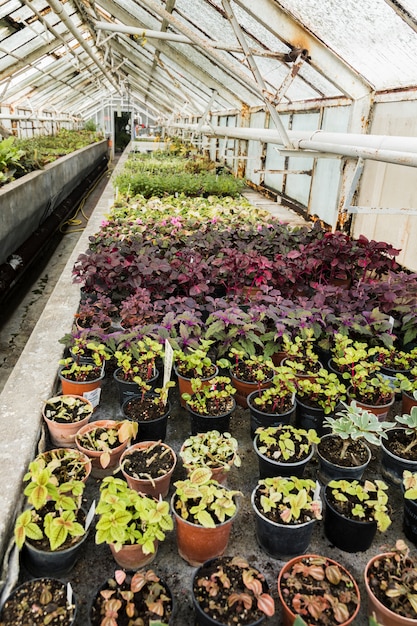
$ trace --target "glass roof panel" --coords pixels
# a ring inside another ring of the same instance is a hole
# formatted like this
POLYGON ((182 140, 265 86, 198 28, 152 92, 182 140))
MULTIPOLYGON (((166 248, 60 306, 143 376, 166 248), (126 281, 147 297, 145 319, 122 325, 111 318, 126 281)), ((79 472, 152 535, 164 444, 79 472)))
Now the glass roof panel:
MULTIPOLYGON (((279 0, 279 4, 283 6, 322 40, 328 47, 334 51, 358 72, 364 76, 377 90, 413 85, 417 84, 417 74, 415 64, 417 56, 417 33, 406 24, 384 0, 343 0, 279 0)), ((415 12, 415 0, 409 0, 409 6, 413 3, 415 12)))

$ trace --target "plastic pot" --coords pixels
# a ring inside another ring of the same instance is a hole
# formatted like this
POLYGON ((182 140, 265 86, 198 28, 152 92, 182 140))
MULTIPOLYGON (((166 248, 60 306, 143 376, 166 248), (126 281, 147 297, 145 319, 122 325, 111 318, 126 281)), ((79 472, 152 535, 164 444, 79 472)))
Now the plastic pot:
POLYGON ((376 521, 360 521, 347 518, 334 509, 327 496, 328 486, 324 490, 325 511, 324 520, 324 528, 325 534, 329 541, 338 548, 349 553, 366 551, 371 546, 377 530, 377 525, 376 521))
MULTIPOLYGON (((186 408, 186 403, 182 396, 183 392, 192 395, 191 379, 181 375, 174 364, 174 370, 178 380, 179 393, 180 399, 180 403, 183 408, 186 408)), ((213 366, 215 369, 214 373, 210 376, 205 378, 200 378, 202 383, 202 387, 206 387, 210 384, 210 380, 218 375, 218 367, 214 365, 213 366)))
MULTIPOLYGON (((76 448, 75 437, 79 429, 88 423, 94 408, 91 402, 86 397, 80 396, 70 396, 90 406, 91 410, 83 419, 75 422, 61 422, 51 419, 46 416, 46 403, 42 410, 42 414, 48 429, 52 445, 58 448, 76 448)), ((53 400, 54 398, 49 399, 53 400)))
POLYGON ((296 418, 295 423, 298 428, 302 428, 306 430, 314 429, 320 437, 330 432, 329 429, 323 428, 323 421, 325 418, 325 414, 323 409, 319 407, 313 407, 304 403, 296 396, 295 403, 296 401, 296 418))
POLYGON ((105 374, 103 365, 101 376, 94 380, 81 382, 70 380, 66 378, 59 371, 59 377, 61 382, 62 392, 63 395, 74 395, 81 396, 89 400, 94 408, 95 409, 100 404, 101 391, 101 387, 105 374))
POLYGON ((229 375, 233 385, 237 390, 235 395, 236 399, 236 403, 240 406, 244 408, 248 407, 247 401, 247 397, 254 391, 260 389, 264 389, 269 388, 272 384, 272 377, 260 383, 258 382, 250 382, 242 380, 238 378, 233 374, 232 370, 229 370, 229 375))
POLYGON ((172 460, 172 467, 167 473, 154 479, 136 478, 126 471, 126 462, 132 454, 138 451, 146 449, 155 443, 154 441, 148 441, 144 442, 139 442, 131 446, 124 451, 120 460, 122 473, 130 488, 136 491, 156 498, 160 496, 164 498, 168 493, 172 475, 176 466, 177 457, 173 449, 168 445, 161 442, 162 446, 170 451, 172 460))
POLYGON ((402 478, 404 470, 408 470, 412 472, 417 472, 417 461, 405 459, 391 452, 387 447, 387 442, 389 442, 390 437, 395 436, 395 433, 403 433, 405 432, 403 428, 398 427, 386 431, 388 439, 381 439, 381 467, 383 476, 392 484, 398 485, 402 485, 402 478))
POLYGON ((233 522, 236 516, 237 512, 229 519, 213 528, 208 528, 189 522, 178 515, 174 507, 176 495, 174 494, 171 500, 171 508, 175 519, 177 547, 180 557, 192 566, 197 567, 209 559, 223 555, 227 547, 233 522))
MULTIPOLYGON (((344 478, 360 480, 371 459, 371 452, 368 446, 364 443, 360 441, 360 445, 367 451, 368 458, 366 462, 360 465, 354 466, 344 466, 333 463, 320 454, 320 443, 317 447, 317 455, 319 462, 319 471, 318 475, 321 482, 324 484, 334 479, 344 478)), ((328 434, 321 438, 322 441, 336 436, 328 434)))
POLYGON ((154 541, 154 552, 149 554, 144 554, 141 545, 135 544, 131 544, 123 545, 119 551, 116 551, 114 544, 109 544, 112 555, 117 564, 124 569, 131 570, 143 567, 151 563, 155 559, 158 548, 158 542, 154 541))
POLYGON ((316 448, 313 445, 310 452, 306 458, 297 462, 281 462, 269 458, 260 452, 258 448, 258 436, 256 436, 253 443, 255 451, 258 457, 259 473, 261 479, 276 476, 286 476, 284 477, 295 476, 299 477, 303 476, 306 466, 313 456, 316 448))
POLYGON ((80 437, 86 433, 98 428, 113 428, 122 422, 120 422, 113 420, 98 420, 87 424, 78 431, 75 441, 78 449, 86 455, 91 460, 92 468, 92 476, 96 478, 101 478, 112 474, 114 470, 118 467, 121 455, 128 445, 129 440, 127 440, 116 447, 111 449, 110 454, 110 461, 106 468, 103 468, 100 462, 102 451, 90 450, 82 446, 80 437))
POLYGON ((360 400, 353 396, 351 392, 352 390, 350 386, 347 393, 349 401, 355 400, 357 405, 358 406, 372 413, 378 417, 379 421, 384 421, 393 405, 395 400, 395 395, 393 391, 392 397, 389 403, 381 405, 370 405, 360 401, 360 400))
MULTIPOLYGON (((352 584, 352 588, 356 593, 358 600, 357 604, 349 619, 339 624, 338 626, 347 626, 354 622, 358 614, 360 606, 360 591, 357 583, 349 571, 344 568, 341 564, 334 560, 327 557, 322 557, 315 554, 308 554, 295 557, 286 563, 285 563, 280 572, 278 578, 278 594, 282 609, 282 626, 292 626, 297 616, 286 603, 286 595, 283 591, 283 587, 285 587, 285 581, 287 573, 292 570, 293 566, 306 558, 308 564, 308 559, 325 559, 327 565, 336 565, 348 576, 352 584)), ((301 616, 305 619, 305 615, 301 616)))
POLYGON ((5 601, 0 611, 0 622, 12 625, 17 623, 17 620, 23 620, 18 623, 35 625, 45 623, 44 619, 49 619, 51 604, 66 607, 66 614, 62 616, 61 626, 73 626, 76 620, 77 608, 75 596, 72 594, 71 604, 68 604, 68 592, 67 583, 49 576, 33 579, 25 582, 12 591, 5 601), (45 587, 51 592, 52 596, 51 602, 45 605, 39 601, 45 587), (33 610, 33 604, 39 607, 38 621, 35 621, 33 610))
POLYGON ((402 391, 402 404, 401 413, 404 414, 410 414, 411 410, 412 407, 417 405, 417 401, 414 397, 412 393, 411 394, 405 391, 402 391))
POLYGON ((198 433, 204 433, 213 430, 219 431, 220 433, 229 432, 230 421, 231 415, 235 409, 236 405, 236 402, 233 396, 233 407, 227 412, 220 415, 202 415, 195 412, 187 403, 187 409, 190 419, 191 434, 194 435, 198 433))
MULTIPOLYGON (((119 393, 119 398, 121 407, 125 401, 136 395, 140 395, 141 389, 137 383, 133 381, 127 381, 120 377, 121 371, 122 373, 122 368, 118 368, 113 372, 113 377, 116 383, 119 393)), ((159 370, 156 368, 154 368, 154 375, 145 382, 152 386, 156 384, 159 377, 159 370)))
POLYGON ((125 419, 128 419, 132 421, 137 421, 138 425, 138 433, 133 442, 152 441, 164 441, 166 437, 168 419, 172 408, 170 402, 168 401, 166 406, 166 410, 159 418, 146 420, 133 420, 133 419, 129 410, 129 404, 136 401, 140 402, 142 395, 135 395, 128 398, 122 405, 122 413, 125 419))
MULTIPOLYGON (((404 506, 403 515, 403 531, 407 538, 411 541, 417 546, 417 500, 408 499, 404 497, 403 502, 404 506)), ((405 489, 403 485, 401 485, 403 496, 405 489)))
POLYGON ((289 424, 295 413, 295 405, 288 411, 284 413, 276 413, 270 414, 259 410, 253 400, 259 395, 258 390, 254 390, 247 397, 247 405, 250 411, 250 431, 252 439, 254 438, 256 429, 260 427, 266 428, 270 426, 277 426, 280 424, 289 424))
POLYGON ((279 559, 284 556, 294 556, 304 553, 307 549, 310 543, 314 527, 315 519, 309 521, 302 524, 279 524, 269 519, 256 507, 255 500, 255 496, 258 486, 252 492, 251 499, 251 503, 255 516, 256 539, 259 545, 264 552, 275 559, 279 559))

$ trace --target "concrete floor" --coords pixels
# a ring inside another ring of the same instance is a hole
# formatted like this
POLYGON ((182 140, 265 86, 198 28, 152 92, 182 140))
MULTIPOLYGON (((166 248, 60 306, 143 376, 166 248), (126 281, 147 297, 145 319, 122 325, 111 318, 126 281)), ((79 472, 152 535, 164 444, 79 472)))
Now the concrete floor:
MULTIPOLYGON (((0 536, 2 553, 9 555, 10 520, 20 511, 21 478, 28 462, 38 450, 49 444, 40 425, 40 405, 57 389, 56 372, 61 349, 56 340, 69 330, 79 297, 78 287, 70 284, 71 267, 78 253, 86 249, 88 232, 96 232, 111 202, 112 190, 107 186, 85 231, 77 243, 65 238, 56 253, 57 257, 46 266, 30 294, 21 303, 20 321, 12 316, 8 317, 9 338, 3 325, 1 340, 2 351, 9 348, 15 355, 5 359, 0 370, 11 369, 10 377, 5 381, 1 398, 2 411, 0 421, 4 439, 0 447, 0 457, 8 473, 8 480, 0 493, 0 536), (34 330, 23 349, 16 339, 17 335, 28 332, 35 323, 34 330), (54 285, 61 263, 64 270, 59 281, 54 285), (23 435, 21 443, 16 440, 19 434, 23 435), (51 295, 48 301, 43 301, 50 291, 51 295)), ((244 493, 228 547, 227 554, 242 554, 264 573, 275 598, 277 577, 284 560, 270 559, 257 545, 254 529, 254 519, 250 503, 250 495, 258 479, 257 463, 249 431, 249 411, 238 408, 232 418, 230 431, 238 438, 243 467, 232 469, 228 482, 230 487, 240 489, 244 493)), ((393 523, 384 535, 378 534, 371 548, 366 553, 348 554, 330 545, 324 535, 322 521, 316 524, 310 548, 311 552, 326 555, 339 561, 351 571, 361 585, 362 607, 355 625, 364 626, 368 623, 366 602, 362 580, 364 567, 368 559, 379 551, 382 545, 393 545, 397 538, 402 537, 402 503, 398 487, 390 487, 393 523)), ((161 544, 152 566, 170 585, 176 600, 175 626, 193 623, 194 618, 191 603, 191 581, 195 569, 187 565, 177 554, 175 532, 171 532, 165 542, 161 544)), ((87 626, 90 599, 100 583, 114 571, 115 564, 106 545, 96 546, 91 532, 83 557, 69 576, 79 603, 79 608, 76 626, 87 626)), ((173 410, 169 422, 166 440, 178 454, 181 444, 190 432, 187 413, 179 406, 178 395, 172 395, 173 410)), ((110 375, 105 381, 101 405, 94 415, 94 419, 121 417, 117 391, 110 375)), ((27 577, 26 570, 20 568, 16 554, 12 549, 8 563, 2 574, 3 583, 8 572, 7 587, 27 577)), ((380 476, 379 453, 376 449, 367 476, 371 479, 380 476)), ((98 496, 98 482, 90 477, 86 496, 89 501, 98 496)), ((276 615, 264 623, 276 626, 281 623, 281 614, 278 608, 276 615)), ((307 470, 308 476, 315 477, 317 472, 317 461, 313 460, 307 470)), ((180 462, 174 473, 174 481, 184 476, 180 462)), ((391 418, 399 409, 398 404, 392 411, 391 418)))

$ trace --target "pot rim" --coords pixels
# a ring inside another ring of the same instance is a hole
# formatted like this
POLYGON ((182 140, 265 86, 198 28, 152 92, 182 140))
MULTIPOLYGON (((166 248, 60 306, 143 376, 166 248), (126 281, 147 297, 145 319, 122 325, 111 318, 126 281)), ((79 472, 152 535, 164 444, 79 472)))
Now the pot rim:
POLYGON ((136 478, 130 474, 122 467, 122 472, 124 472, 134 479, 143 482, 157 482, 166 478, 167 474, 172 473, 176 467, 177 461, 177 456, 174 450, 167 443, 157 440, 159 441, 146 441, 138 442, 126 448, 122 454, 120 460, 120 466, 122 466, 124 460, 133 452, 138 450, 147 449, 151 444, 158 443, 165 448, 169 449, 171 451, 171 455, 173 462, 171 468, 162 475, 151 480, 147 479, 136 478))
POLYGON ((258 435, 256 435, 253 441, 253 444, 256 454, 263 459, 267 460, 266 461, 276 465, 281 465, 286 467, 298 467, 305 464, 309 462, 314 455, 316 449, 316 445, 314 444, 311 445, 311 449, 308 455, 303 459, 296 462, 277 461, 268 457, 260 452, 257 445, 258 441, 258 435))

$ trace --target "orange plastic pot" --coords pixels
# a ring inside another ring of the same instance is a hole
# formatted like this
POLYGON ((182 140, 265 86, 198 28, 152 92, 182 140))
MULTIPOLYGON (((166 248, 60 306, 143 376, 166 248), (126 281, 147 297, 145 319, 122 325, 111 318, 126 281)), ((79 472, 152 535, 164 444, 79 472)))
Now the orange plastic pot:
POLYGON ((369 570, 375 561, 382 556, 389 556, 393 553, 386 553, 382 555, 380 554, 373 557, 369 560, 365 568, 364 575, 365 586, 367 594, 368 604, 368 616, 375 615, 378 624, 382 624, 385 626, 416 626, 417 622, 417 619, 404 617, 392 611, 378 600, 373 593, 369 584, 369 570))
POLYGON ((349 387, 348 392, 348 400, 355 400, 357 405, 358 406, 377 416, 379 421, 385 420, 390 410, 394 403, 395 399, 395 395, 393 392, 391 401, 389 403, 382 405, 371 405, 364 403, 360 401, 351 394, 351 387, 349 387))
POLYGON ((62 392, 63 395, 74 395, 81 396, 89 400, 94 408, 98 406, 100 401, 102 380, 105 378, 104 368, 100 377, 91 381, 80 382, 67 379, 59 372, 59 377, 61 382, 62 392))
POLYGON ((410 414, 411 410, 412 407, 417 405, 417 400, 415 399, 414 399, 413 395, 406 392, 407 391, 402 391, 402 406, 401 410, 402 414, 410 414))
MULTIPOLYGON (((186 403, 182 396, 183 392, 192 395, 191 378, 184 377, 180 374, 174 365, 174 370, 177 376, 181 406, 186 409, 186 403)), ((210 376, 206 378, 201 378, 202 387, 208 387, 211 379, 218 375, 218 369, 215 365, 215 372, 210 376)))
POLYGON ((101 478, 112 474, 114 470, 118 467, 121 456, 124 451, 127 447, 129 440, 127 440, 111 450, 110 455, 110 462, 104 469, 101 464, 100 459, 102 452, 85 448, 81 443, 80 439, 84 434, 93 430, 96 428, 113 428, 122 423, 114 420, 97 420, 87 424, 78 430, 75 440, 77 448, 87 456, 91 460, 92 468, 92 476, 96 478, 101 478))
POLYGON ((176 536, 178 552, 181 557, 192 566, 196 567, 202 564, 206 561, 217 556, 222 556, 227 547, 233 522, 236 514, 223 523, 218 525, 214 528, 207 528, 189 522, 180 517, 175 510, 174 506, 176 495, 174 494, 171 500, 171 507, 176 524, 176 536))
POLYGON ((74 422, 61 422, 48 418, 45 413, 46 406, 45 404, 42 413, 43 417, 47 425, 52 445, 58 447, 76 448, 75 437, 79 429, 88 423, 94 408, 90 401, 86 398, 82 396, 71 396, 77 398, 87 404, 91 407, 91 411, 84 419, 74 422))
MULTIPOLYGON (((282 590, 285 585, 284 583, 286 575, 294 565, 304 559, 313 558, 326 558, 326 561, 331 565, 337 565, 344 573, 348 575, 356 592, 358 598, 358 602, 355 610, 349 618, 349 619, 339 624, 338 626, 347 626, 354 622, 358 614, 360 606, 360 591, 357 583, 351 574, 339 563, 327 557, 323 557, 312 554, 303 554, 295 557, 287 562, 282 568, 278 577, 278 594, 282 609, 282 626, 293 626, 294 623, 297 616, 286 603, 285 599, 285 595, 282 590)), ((303 619, 306 619, 306 616, 302 615, 303 619)))
POLYGON ((160 443, 163 447, 170 450, 172 459, 172 467, 167 473, 159 477, 152 479, 143 479, 135 478, 125 470, 125 462, 133 452, 146 449, 155 443, 155 442, 146 441, 137 443, 125 450, 122 454, 120 461, 122 473, 130 488, 138 492, 158 498, 160 495, 163 499, 168 493, 172 475, 176 466, 177 457, 173 449, 169 446, 161 442, 160 443))
POLYGON ((250 382, 242 380, 233 375, 232 371, 230 369, 229 373, 232 383, 236 390, 235 398, 238 405, 244 408, 248 408, 247 398, 252 392, 260 389, 264 389, 269 388, 272 384, 272 378, 268 379, 261 383, 257 382, 250 382))
MULTIPOLYGON (((227 482, 227 478, 229 474, 230 470, 234 463, 235 455, 232 456, 227 465, 229 469, 226 468, 222 465, 217 467, 213 467, 204 464, 203 461, 200 466, 209 467, 211 474, 211 478, 215 480, 220 484, 224 484, 227 482)), ((192 467, 186 466, 185 467, 188 475, 197 465, 192 467)), ((180 454, 184 450, 185 446, 183 443, 180 450, 180 454)))
POLYGON ((152 562, 157 554, 158 546, 157 539, 154 544, 154 552, 149 554, 144 554, 141 545, 135 544, 130 545, 130 544, 123 545, 119 551, 116 551, 114 544, 109 544, 112 555, 114 559, 119 566, 128 570, 135 570, 145 566, 152 562))

